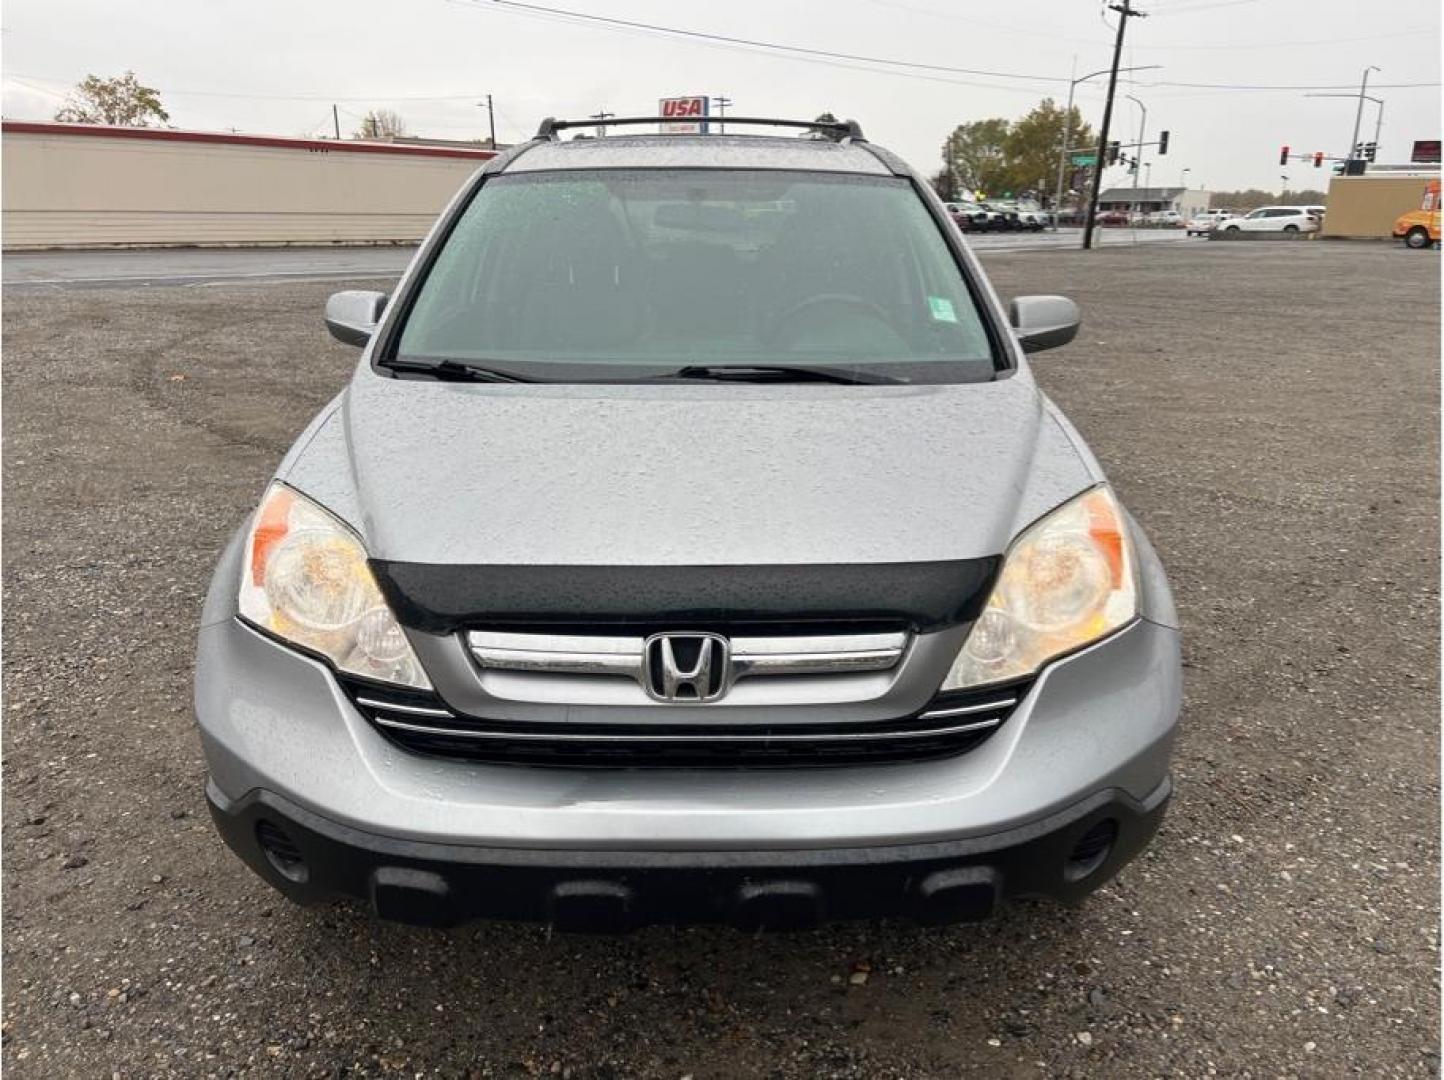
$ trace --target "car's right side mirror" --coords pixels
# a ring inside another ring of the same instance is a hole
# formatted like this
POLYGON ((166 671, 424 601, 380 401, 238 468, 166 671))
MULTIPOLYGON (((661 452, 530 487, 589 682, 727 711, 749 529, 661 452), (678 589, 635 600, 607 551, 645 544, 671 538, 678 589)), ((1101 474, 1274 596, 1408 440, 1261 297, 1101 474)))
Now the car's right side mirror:
POLYGON ((343 343, 359 346, 366 346, 380 321, 388 300, 387 294, 372 291, 348 290, 332 294, 327 301, 325 311, 325 323, 332 336, 343 343))
POLYGON ((1011 301, 1009 309, 1010 322, 1024 351, 1030 353, 1058 347, 1069 343, 1077 334, 1081 324, 1081 313, 1076 303, 1067 297, 1047 295, 1017 297, 1011 301))

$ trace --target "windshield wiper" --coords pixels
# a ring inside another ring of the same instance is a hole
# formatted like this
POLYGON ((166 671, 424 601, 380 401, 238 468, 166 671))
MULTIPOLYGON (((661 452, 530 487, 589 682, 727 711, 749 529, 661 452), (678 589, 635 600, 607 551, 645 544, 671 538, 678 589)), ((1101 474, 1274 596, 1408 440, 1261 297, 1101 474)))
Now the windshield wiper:
POLYGON ((526 383, 536 381, 513 373, 472 363, 448 359, 429 361, 416 361, 400 359, 386 360, 378 365, 394 371, 425 374, 441 381, 505 383, 526 383))
POLYGON ((905 380, 872 372, 844 369, 835 367, 779 364, 757 365, 687 365, 658 378, 765 383, 770 382, 821 382, 851 385, 889 384, 903 384, 905 380))

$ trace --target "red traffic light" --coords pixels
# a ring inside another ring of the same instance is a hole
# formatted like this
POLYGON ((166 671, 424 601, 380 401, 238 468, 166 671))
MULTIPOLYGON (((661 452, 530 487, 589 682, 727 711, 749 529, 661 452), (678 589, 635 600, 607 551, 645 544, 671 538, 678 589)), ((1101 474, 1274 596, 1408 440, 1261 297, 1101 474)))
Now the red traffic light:
POLYGON ((1316 152, 1313 157, 1313 165, 1316 169, 1321 167, 1324 159, 1324 154, 1321 152, 1316 152))
POLYGON ((1281 149, 1279 164, 1284 167, 1288 164, 1290 152, 1290 148, 1288 145, 1284 145, 1281 149))

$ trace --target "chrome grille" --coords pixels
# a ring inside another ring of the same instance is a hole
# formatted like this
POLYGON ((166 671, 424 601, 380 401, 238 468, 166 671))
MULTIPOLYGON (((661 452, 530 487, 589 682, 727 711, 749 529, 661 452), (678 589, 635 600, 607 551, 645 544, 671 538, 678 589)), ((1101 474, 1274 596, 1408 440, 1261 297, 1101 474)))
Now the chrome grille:
POLYGON ((584 768, 609 767, 801 767, 909 760, 961 754, 977 746, 1005 721, 1027 691, 1026 684, 938 697, 921 713, 900 719, 861 723, 726 724, 526 723, 485 719, 456 713, 437 696, 347 682, 347 691, 362 714, 387 737, 410 751, 485 761, 584 768))
MULTIPOLYGON (((621 676, 646 686, 646 649, 649 638, 641 636, 569 635, 470 631, 466 641, 472 656, 484 670, 594 676, 621 676)), ((897 666, 908 644, 908 635, 896 633, 765 636, 737 636, 730 639, 731 667, 729 682, 755 676, 822 675, 887 671, 897 666)))

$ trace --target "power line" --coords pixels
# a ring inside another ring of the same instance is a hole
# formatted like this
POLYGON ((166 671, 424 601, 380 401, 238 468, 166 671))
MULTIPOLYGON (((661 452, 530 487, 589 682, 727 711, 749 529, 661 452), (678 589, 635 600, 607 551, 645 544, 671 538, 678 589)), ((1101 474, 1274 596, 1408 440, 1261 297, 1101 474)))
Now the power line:
MULTIPOLYGON (((839 61, 903 68, 917 72, 937 72, 1060 84, 1069 82, 1061 76, 976 69, 835 51, 734 36, 581 12, 518 0, 446 0, 454 5, 474 10, 503 9, 519 14, 593 25, 621 32, 681 38, 754 51, 780 52, 824 63, 839 61)), ((1167 81, 1139 85, 1163 87, 1249 91, 1285 91, 1350 89, 1344 84, 1326 84, 1302 86, 1192 83, 1167 81)), ((1387 88, 1400 89, 1440 86, 1438 81, 1394 85, 1387 88)), ((1258 0, 1220 0, 1199 8, 1254 2, 1258 0)), ((879 71, 878 66, 860 70, 879 71)), ((1181 14, 1190 9, 1175 9, 1181 14)), ((898 75, 906 72, 883 72, 898 75)))
POLYGON ((512 0, 448 0, 461 6, 479 9, 496 7, 605 25, 641 32, 709 41, 737 46, 791 53, 808 56, 901 67, 918 70, 1053 83, 1066 83, 1067 79, 1054 75, 1029 74, 966 68, 891 58, 875 57, 751 39, 598 15, 512 0))
POLYGON ((1079 44, 1106 46, 1107 42, 1097 37, 1083 37, 1053 33, 1033 27, 1016 27, 979 19, 971 16, 923 8, 896 0, 870 0, 872 4, 926 17, 984 27, 1002 32, 1027 36, 1031 38, 1039 37, 1079 44))

